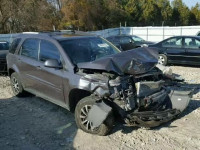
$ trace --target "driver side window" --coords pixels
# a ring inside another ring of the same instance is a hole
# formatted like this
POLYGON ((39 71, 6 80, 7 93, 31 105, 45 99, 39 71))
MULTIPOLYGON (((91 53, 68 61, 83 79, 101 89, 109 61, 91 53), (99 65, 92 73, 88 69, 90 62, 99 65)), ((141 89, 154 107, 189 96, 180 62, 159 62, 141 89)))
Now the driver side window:
POLYGON ((57 48, 54 44, 50 42, 45 40, 41 40, 40 46, 40 50, 39 59, 40 61, 44 62, 48 59, 53 59, 58 60, 59 63, 60 61, 60 54, 57 48))

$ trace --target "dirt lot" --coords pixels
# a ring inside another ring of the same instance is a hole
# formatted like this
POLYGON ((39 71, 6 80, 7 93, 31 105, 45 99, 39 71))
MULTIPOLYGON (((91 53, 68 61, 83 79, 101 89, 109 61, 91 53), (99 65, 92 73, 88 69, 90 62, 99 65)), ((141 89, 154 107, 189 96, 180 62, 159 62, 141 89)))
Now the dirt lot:
MULTIPOLYGON (((64 109, 42 99, 32 96, 33 97, 19 98, 13 97, 9 84, 9 78, 1 76, 0 79, 0 150, 47 150, 84 149, 90 150, 99 149, 105 150, 140 149, 152 149, 159 150, 163 149, 176 150, 185 150, 183 149, 193 150, 200 149, 200 92, 193 97, 188 107, 182 115, 174 121, 150 130, 140 128, 126 127, 117 122, 114 129, 110 135, 103 137, 88 134, 83 132, 76 127, 73 114, 64 109)), ((183 76, 186 80, 190 87, 200 87, 200 68, 190 67, 174 66, 172 68, 174 72, 183 76)))

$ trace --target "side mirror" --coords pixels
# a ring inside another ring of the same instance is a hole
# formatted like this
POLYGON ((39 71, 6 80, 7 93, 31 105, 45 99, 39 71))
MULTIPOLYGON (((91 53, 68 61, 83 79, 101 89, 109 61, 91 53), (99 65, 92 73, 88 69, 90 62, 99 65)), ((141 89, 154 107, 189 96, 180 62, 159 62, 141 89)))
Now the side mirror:
POLYGON ((52 68, 62 69, 63 68, 56 59, 49 59, 45 61, 44 64, 45 67, 52 68))

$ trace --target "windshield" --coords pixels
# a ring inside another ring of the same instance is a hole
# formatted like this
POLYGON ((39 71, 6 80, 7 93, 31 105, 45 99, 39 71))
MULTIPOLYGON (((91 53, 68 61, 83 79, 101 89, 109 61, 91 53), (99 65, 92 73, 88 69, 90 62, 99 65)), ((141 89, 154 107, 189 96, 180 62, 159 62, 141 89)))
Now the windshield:
POLYGON ((8 50, 9 49, 9 45, 8 42, 0 42, 0 50, 8 50))
POLYGON ((73 64, 75 64, 85 62, 90 62, 96 60, 100 58, 105 57, 110 55, 119 53, 120 51, 111 44, 105 40, 99 37, 88 37, 86 38, 72 39, 60 41, 59 42, 63 48, 64 50, 70 58, 73 64))
POLYGON ((132 39, 136 42, 141 42, 145 40, 137 36, 132 36, 132 39))

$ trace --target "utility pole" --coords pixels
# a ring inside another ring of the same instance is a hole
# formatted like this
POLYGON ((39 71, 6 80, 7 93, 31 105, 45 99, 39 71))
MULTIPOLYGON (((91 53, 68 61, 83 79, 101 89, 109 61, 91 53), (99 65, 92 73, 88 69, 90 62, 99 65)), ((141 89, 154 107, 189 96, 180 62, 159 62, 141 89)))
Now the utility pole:
POLYGON ((120 36, 121 34, 121 21, 120 23, 119 34, 120 36))
POLYGON ((164 21, 162 21, 162 26, 164 26, 164 21))

